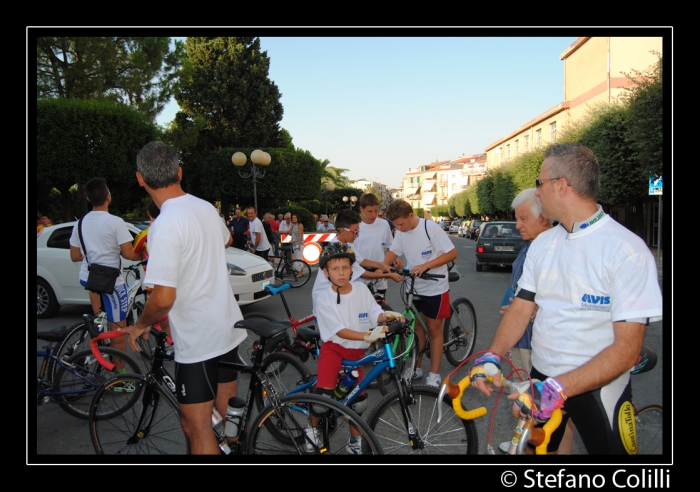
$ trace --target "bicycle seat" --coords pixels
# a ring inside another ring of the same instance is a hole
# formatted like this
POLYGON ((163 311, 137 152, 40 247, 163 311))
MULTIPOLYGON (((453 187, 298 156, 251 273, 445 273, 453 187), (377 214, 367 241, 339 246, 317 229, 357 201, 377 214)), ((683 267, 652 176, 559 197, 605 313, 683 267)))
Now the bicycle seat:
POLYGON ((308 327, 300 327, 297 331, 297 335, 300 340, 307 343, 313 340, 320 340, 320 332, 308 327))
POLYGON ((267 291, 268 290, 274 295, 278 294, 282 291, 291 288, 290 284, 285 283, 281 283, 283 284, 276 284, 274 285, 270 284, 265 287, 267 291))
POLYGON ((42 340, 50 342, 56 342, 61 340, 66 330, 66 325, 58 327, 48 331, 37 332, 37 340, 42 340))
POLYGON ((267 339, 271 338, 280 333, 286 332, 287 328, 292 327, 292 323, 288 320, 269 322, 270 321, 248 320, 241 320, 235 323, 234 327, 248 329, 257 335, 267 339))

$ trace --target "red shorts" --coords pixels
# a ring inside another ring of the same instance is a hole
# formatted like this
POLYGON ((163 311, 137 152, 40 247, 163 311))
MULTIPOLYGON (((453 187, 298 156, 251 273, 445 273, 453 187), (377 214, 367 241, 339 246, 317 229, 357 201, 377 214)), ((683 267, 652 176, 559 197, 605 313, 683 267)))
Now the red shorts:
MULTIPOLYGON (((365 349, 349 349, 331 341, 322 343, 318 363, 318 367, 317 388, 335 389, 338 375, 343 366, 341 360, 358 360, 365 356, 365 349)), ((361 366, 354 369, 359 373, 358 384, 363 378, 363 370, 361 366)))
POLYGON ((414 303, 420 313, 429 318, 436 319, 444 319, 449 318, 451 313, 449 291, 448 291, 440 295, 430 296, 420 296, 420 298, 414 299, 414 303))

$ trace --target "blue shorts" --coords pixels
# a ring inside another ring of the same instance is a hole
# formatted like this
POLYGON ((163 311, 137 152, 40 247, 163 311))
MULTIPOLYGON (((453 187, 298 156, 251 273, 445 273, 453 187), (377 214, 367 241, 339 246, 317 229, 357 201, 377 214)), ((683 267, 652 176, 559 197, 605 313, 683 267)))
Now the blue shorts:
MULTIPOLYGON (((128 306, 128 292, 126 284, 116 284, 112 294, 101 294, 102 306, 107 315, 107 319, 111 322, 119 322, 125 320, 127 316, 128 306)), ((85 287, 87 281, 80 280, 80 284, 85 287)))

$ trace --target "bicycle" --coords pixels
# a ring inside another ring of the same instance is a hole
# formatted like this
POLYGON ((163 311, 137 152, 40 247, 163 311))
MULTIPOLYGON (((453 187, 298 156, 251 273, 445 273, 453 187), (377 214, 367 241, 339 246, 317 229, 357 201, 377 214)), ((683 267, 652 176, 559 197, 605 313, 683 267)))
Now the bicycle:
MULTIPOLYGON (((146 259, 123 268, 124 275, 127 282, 128 304, 127 326, 132 326, 143 310, 146 299, 146 293, 142 285, 140 266, 146 264, 146 259), (135 281, 129 286, 128 281, 131 275, 135 281)), ((83 320, 67 329, 63 338, 59 342, 55 352, 56 358, 67 358, 78 352, 88 350, 90 346, 90 336, 85 316, 83 320)), ((97 333, 107 332, 109 322, 105 316, 97 318, 97 333)), ((143 355, 150 357, 152 353, 152 347, 140 340, 143 355)), ((53 377, 55 366, 52 362, 47 373, 53 377)), ((101 343, 105 346, 109 346, 109 340, 105 339, 101 343)))
MULTIPOLYGON (((634 403, 630 402, 635 422, 635 430, 634 435, 629 441, 635 454, 656 455, 662 454, 663 435, 663 408, 658 405, 649 405, 638 410, 634 403)), ((534 427, 537 423, 532 415, 524 418, 520 417, 516 425, 508 454, 524 454, 527 440, 536 446, 536 454, 546 454, 551 434, 559 425, 561 421, 561 410, 557 410, 542 428, 534 427)), ((461 402, 464 391, 470 384, 469 376, 465 377, 456 385, 450 382, 449 375, 444 381, 441 387, 440 394, 446 394, 452 397, 455 412, 463 418, 475 419, 487 413, 484 407, 467 412, 462 409, 461 402)), ((530 395, 534 394, 532 384, 538 380, 530 380, 529 376, 525 381, 512 381, 508 378, 513 374, 528 373, 525 369, 515 368, 509 360, 505 358, 514 370, 507 378, 502 377, 501 386, 510 392, 515 391, 522 392, 530 390, 530 395)), ((644 344, 636 365, 631 370, 632 375, 640 374, 652 370, 656 365, 657 357, 654 351, 644 344)), ((488 439, 487 449, 490 454, 497 454, 488 439)), ((487 380, 492 381, 492 376, 487 375, 487 380)))
MULTIPOLYGON (((358 401, 359 395, 388 370, 395 388, 373 407, 366 420, 386 454, 476 454, 478 450, 478 437, 474 423, 460 418, 454 413, 449 396, 440 395, 438 389, 424 385, 412 384, 401 378, 390 339, 402 336, 411 328, 408 324, 395 321, 389 325, 389 330, 385 338, 379 340, 381 347, 375 352, 355 361, 343 360, 342 364, 346 372, 368 364, 375 366, 340 402, 348 407, 358 401), (450 413, 450 417, 441 425, 435 424, 434 418, 439 410, 450 413)), ((286 395, 292 396, 309 389, 317 383, 315 379, 298 386, 286 395)))
MULTIPOLYGON (((292 356, 276 351, 264 357, 266 344, 285 334, 290 322, 273 322, 239 321, 234 327, 249 330, 259 336, 260 350, 256 353, 252 366, 236 363, 220 362, 221 366, 251 376, 244 409, 238 429, 243 429, 236 442, 229 442, 220 424, 213 428, 223 454, 307 453, 304 430, 307 421, 299 417, 298 410, 307 410, 310 405, 326 407, 336 417, 331 427, 329 419, 323 430, 324 447, 313 449, 318 453, 330 454, 341 449, 338 444, 349 435, 347 423, 351 422, 359 427, 373 454, 381 454, 381 449, 367 425, 353 412, 330 399, 316 395, 305 394, 287 398, 280 398, 287 386, 294 387, 310 377, 305 367, 292 356), (261 410, 249 429, 248 424, 255 403, 261 410), (268 442, 260 430, 271 428, 272 442, 268 442), (285 371, 278 370, 281 363, 285 363, 285 371), (299 372, 293 375, 289 367, 293 367, 299 372)), ((173 393, 175 389, 173 379, 162 366, 162 361, 170 357, 165 353, 165 334, 152 330, 156 340, 152 369, 142 376, 130 375, 116 377, 106 382, 93 398, 89 419, 91 438, 97 454, 188 454, 189 443, 180 425, 180 410, 173 393), (122 413, 117 423, 100 417, 115 403, 103 396, 114 384, 132 384, 142 389, 142 398, 134 402, 122 413)))
MULTIPOLYGON (((54 351, 55 344, 65 337, 66 326, 45 332, 37 333, 37 340, 51 342, 41 350, 37 350, 37 358, 42 357, 43 359, 37 378, 37 405, 53 401, 59 404, 62 409, 72 416, 83 419, 88 419, 89 407, 89 401, 85 397, 97 391, 104 381, 112 376, 96 359, 90 350, 77 352, 69 357, 58 358, 54 351), (49 377, 51 369, 55 371, 54 377, 49 377)), ((128 355, 118 350, 107 347, 98 347, 101 355, 111 360, 117 358, 122 359, 125 364, 125 369, 132 372, 140 373, 140 369, 137 363, 128 355)), ((105 418, 111 418, 121 410, 121 406, 116 406, 101 415, 105 418)), ((139 396, 128 392, 128 388, 120 387, 127 399, 139 396)))
POLYGON ((287 283, 293 288, 303 287, 309 280, 311 276, 311 268, 309 264, 302 259, 296 259, 288 260, 284 253, 291 250, 291 246, 282 246, 278 251, 284 252, 278 256, 272 255, 268 255, 269 260, 280 259, 274 273, 275 277, 283 282, 287 283))
MULTIPOLYGON (((458 298, 452 302, 450 307, 451 311, 450 317, 445 320, 443 326, 443 348, 446 359, 454 366, 458 366, 472 354, 474 348, 477 332, 477 322, 475 310, 471 302, 465 298, 458 298)), ((399 272, 408 284, 406 289, 402 288, 402 299, 406 305, 402 314, 410 325, 411 328, 406 337, 399 337, 394 342, 394 352, 400 354, 400 359, 396 361, 399 369, 403 374, 407 360, 411 357, 410 367, 415 369, 418 357, 423 354, 430 358, 430 339, 426 335, 426 343, 424 349, 420 350, 417 343, 413 343, 415 332, 415 323, 418 322, 427 335, 427 326, 413 302, 414 298, 417 294, 414 287, 415 278, 410 273, 409 269, 405 268, 399 272), (413 346, 413 351, 407 348, 413 346)), ((425 272, 420 278, 436 280, 445 276, 425 272)), ((459 279, 459 275, 454 272, 450 271, 449 277, 451 282, 459 279)), ((380 379, 380 391, 382 383, 380 379)), ((385 386, 387 381, 383 382, 385 386)))

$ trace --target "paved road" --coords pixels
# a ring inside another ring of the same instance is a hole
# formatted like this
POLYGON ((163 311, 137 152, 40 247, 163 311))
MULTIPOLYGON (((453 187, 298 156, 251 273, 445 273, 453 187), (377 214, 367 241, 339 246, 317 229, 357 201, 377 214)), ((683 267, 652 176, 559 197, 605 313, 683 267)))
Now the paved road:
MULTIPOLYGON (((488 347, 500 317, 498 313, 501 296, 509 284, 511 269, 488 267, 482 272, 475 272, 474 241, 452 235, 451 239, 458 249, 457 269, 462 276, 458 282, 451 285, 451 298, 466 297, 475 305, 478 322, 478 330, 475 351, 484 350, 488 347)), ((33 435, 28 438, 30 456, 35 452, 41 455, 90 455, 94 453, 90 440, 86 422, 70 416, 53 403, 37 407, 36 430, 36 449, 32 449, 33 435)), ((657 353, 659 358, 658 367, 654 371, 634 377, 634 403, 639 406, 662 402, 662 379, 663 365, 661 323, 653 323, 647 329, 646 341, 657 353)), ((488 415, 477 420, 480 445, 479 452, 483 454, 487 452, 486 446, 496 398, 489 398, 476 391, 468 391, 465 402, 468 407, 485 406, 489 411, 488 415)), ((510 413, 510 406, 503 397, 496 411, 491 440, 494 445, 509 438, 515 423, 510 413)), ((285 295, 293 315, 300 317, 311 313, 311 297, 312 279, 307 285, 299 289, 286 290, 285 295)), ((90 310, 77 307, 65 307, 53 318, 46 320, 37 320, 37 331, 44 331, 62 325, 69 326, 78 322, 82 314, 90 310)), ((252 305, 241 308, 244 314, 255 311, 265 313, 280 319, 286 318, 280 298, 273 297, 252 305)), ((402 305, 396 285, 390 285, 387 302, 397 310, 402 305)), ((573 450, 573 454, 586 454, 581 442, 576 435, 573 450)), ((455 369, 444 359, 440 370, 443 377, 455 369)), ((370 408, 379 398, 378 391, 370 391, 370 408)), ((467 373, 463 367, 452 379, 459 380, 467 373)), ((28 426, 33 426, 31 402, 28 411, 28 426)), ((315 362, 310 361, 306 364, 315 372, 315 362)), ((41 347, 44 342, 37 342, 37 348, 41 347)), ((50 456, 40 459, 51 460, 50 456)), ((317 272, 314 266, 313 275, 317 272)))

